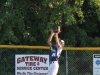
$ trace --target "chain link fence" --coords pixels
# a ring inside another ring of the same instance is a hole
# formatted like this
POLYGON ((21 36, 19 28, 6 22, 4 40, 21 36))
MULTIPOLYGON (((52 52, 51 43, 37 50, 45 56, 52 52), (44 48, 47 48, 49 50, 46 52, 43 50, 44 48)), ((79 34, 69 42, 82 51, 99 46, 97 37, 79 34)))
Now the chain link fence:
MULTIPOLYGON (((34 54, 45 55, 45 54, 48 55, 50 53, 49 50, 45 50, 33 49, 0 49, 0 75, 15 75, 15 55, 18 54, 31 54, 36 55, 34 54)), ((66 53, 62 52, 62 56, 59 61, 60 66, 58 75, 65 75, 66 73, 66 66, 65 68, 66 64, 65 57, 66 59, 65 54, 66 53)))
MULTIPOLYGON (((93 75, 93 54, 100 54, 100 51, 78 51, 80 50, 76 51, 68 50, 67 52, 64 50, 61 55, 60 59, 59 60, 59 66, 60 64, 59 69, 59 71, 57 75, 68 75, 66 74, 71 75, 93 75), (68 73, 67 70, 67 66, 68 68, 68 73), (66 60, 67 57, 67 62, 66 60)), ((36 49, 11 49, 4 48, 0 49, 0 75, 15 75, 15 55, 18 54, 38 54, 42 55, 45 54, 49 54, 49 50, 45 50, 41 49, 42 50, 36 49)))

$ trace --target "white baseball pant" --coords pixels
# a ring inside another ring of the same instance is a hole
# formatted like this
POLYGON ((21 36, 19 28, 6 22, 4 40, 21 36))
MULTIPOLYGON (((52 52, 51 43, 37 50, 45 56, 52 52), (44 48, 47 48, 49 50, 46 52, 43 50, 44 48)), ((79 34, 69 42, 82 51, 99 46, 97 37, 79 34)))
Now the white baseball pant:
POLYGON ((59 67, 58 61, 52 61, 50 64, 47 75, 57 75, 59 67))

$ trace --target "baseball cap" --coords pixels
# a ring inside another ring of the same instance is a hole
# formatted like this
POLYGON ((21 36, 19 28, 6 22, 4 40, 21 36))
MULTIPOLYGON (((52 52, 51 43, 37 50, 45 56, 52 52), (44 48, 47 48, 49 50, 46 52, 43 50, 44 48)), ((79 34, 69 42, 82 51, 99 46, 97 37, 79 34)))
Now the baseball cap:
POLYGON ((62 46, 66 45, 65 44, 64 40, 61 40, 62 46))

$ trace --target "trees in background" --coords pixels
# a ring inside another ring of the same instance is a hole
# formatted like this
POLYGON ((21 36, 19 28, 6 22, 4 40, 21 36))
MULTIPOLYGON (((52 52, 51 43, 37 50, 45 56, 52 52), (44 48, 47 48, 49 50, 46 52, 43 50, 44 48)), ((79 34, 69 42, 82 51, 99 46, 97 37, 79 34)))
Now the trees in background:
POLYGON ((18 1, 10 0, 1 0, 0 7, 0 36, 2 36, 0 41, 1 44, 16 44, 35 45, 46 45, 46 40, 48 36, 50 29, 59 25, 61 26, 62 32, 60 35, 66 42, 66 46, 99 46, 100 42, 99 34, 100 30, 99 23, 100 18, 99 11, 100 13, 100 8, 99 6, 100 2, 99 0, 93 1, 95 0, 40 0, 33 0, 35 1, 29 0, 16 0, 18 1), (40 42, 37 42, 38 41, 40 42))

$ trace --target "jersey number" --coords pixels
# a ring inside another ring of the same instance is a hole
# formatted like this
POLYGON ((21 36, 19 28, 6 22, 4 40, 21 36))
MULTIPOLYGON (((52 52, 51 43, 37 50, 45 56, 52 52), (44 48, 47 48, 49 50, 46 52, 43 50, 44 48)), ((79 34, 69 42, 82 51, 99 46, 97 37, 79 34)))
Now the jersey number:
POLYGON ((56 53, 52 53, 52 56, 55 57, 56 55, 56 53))

